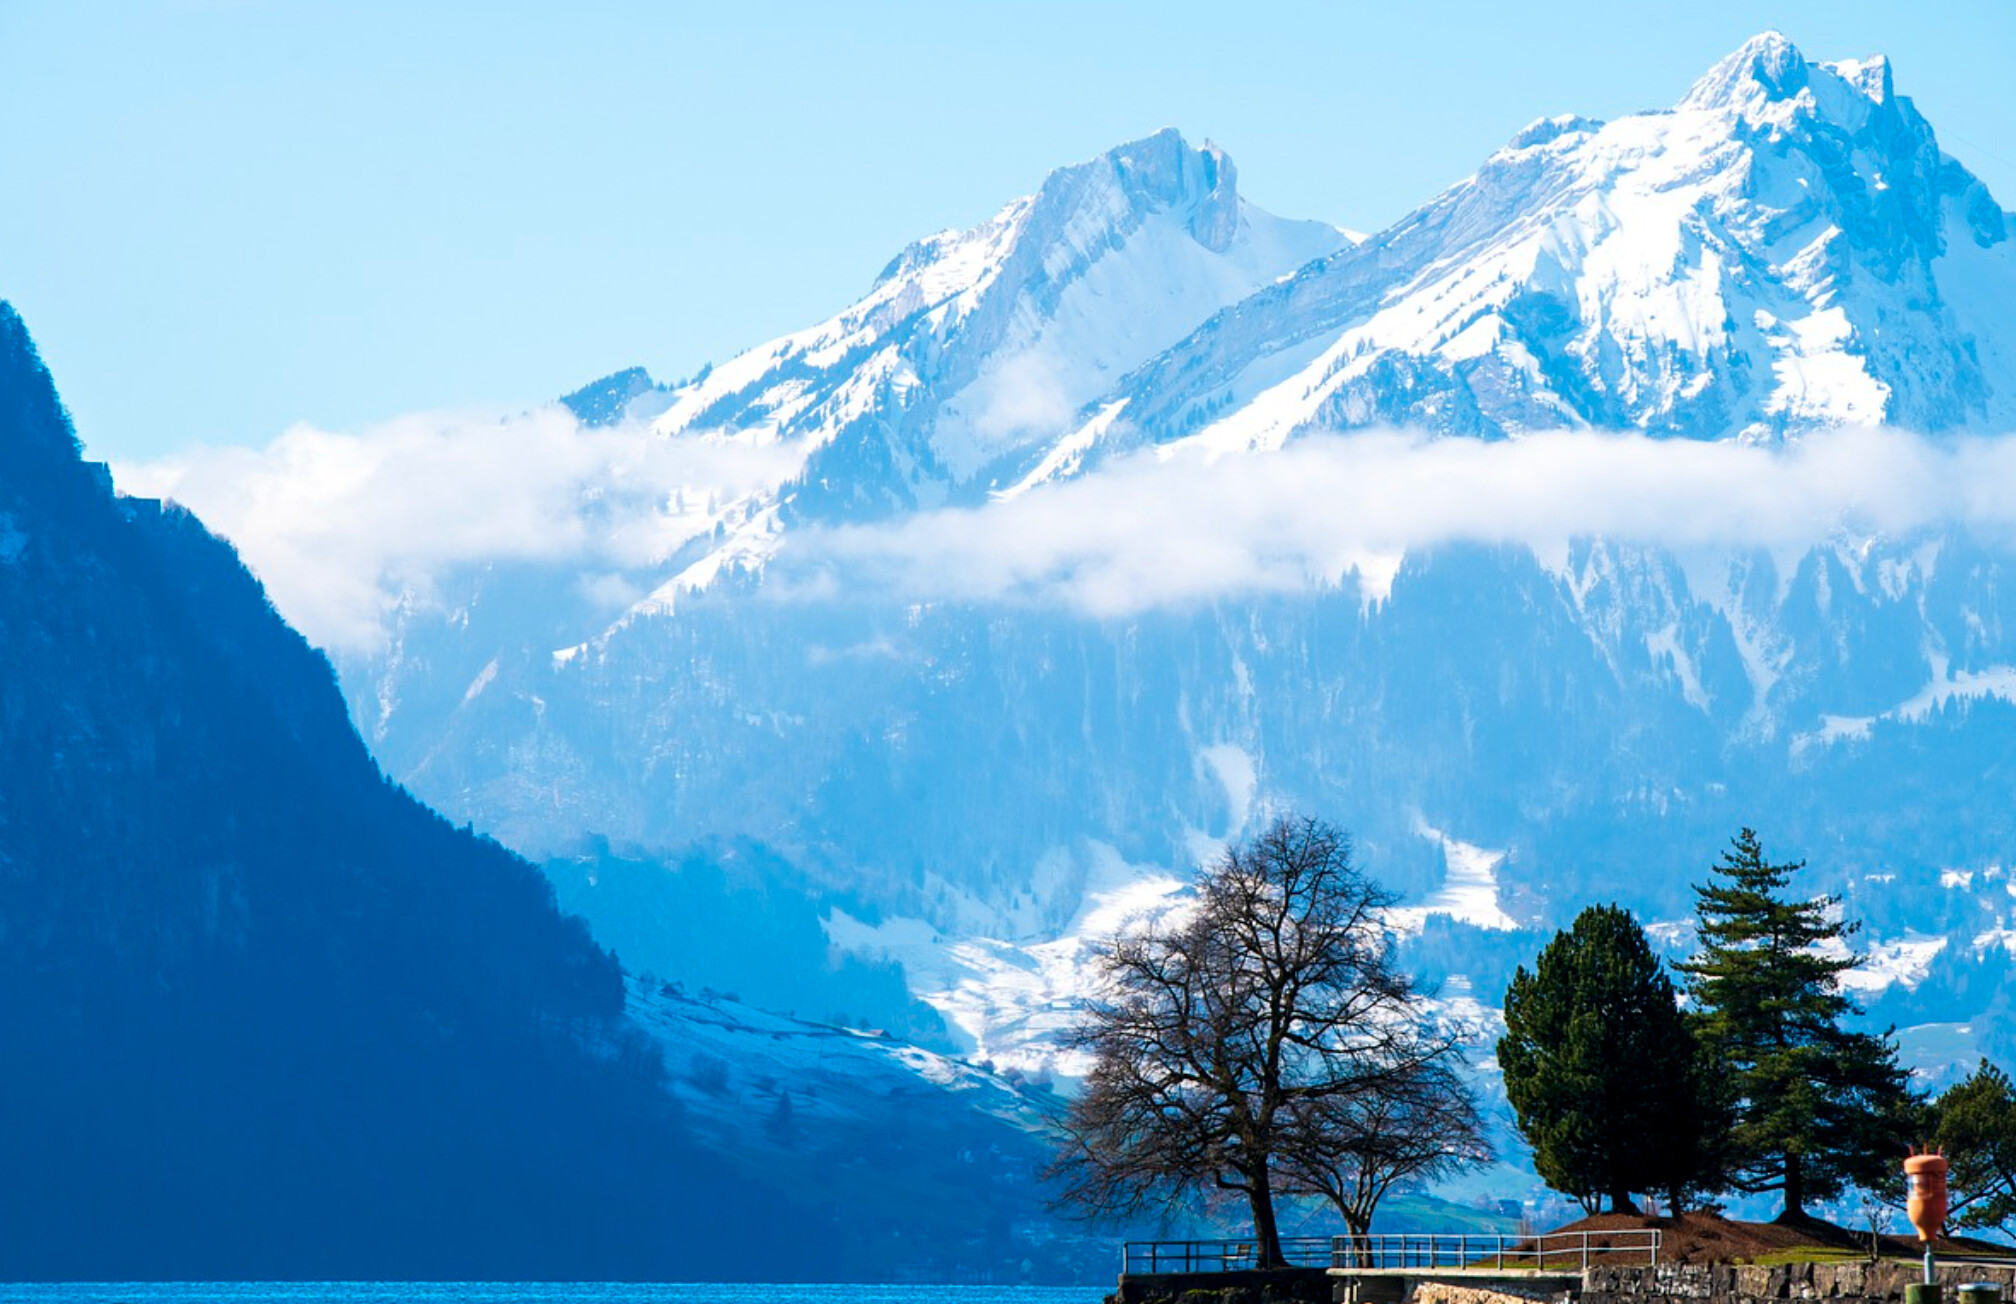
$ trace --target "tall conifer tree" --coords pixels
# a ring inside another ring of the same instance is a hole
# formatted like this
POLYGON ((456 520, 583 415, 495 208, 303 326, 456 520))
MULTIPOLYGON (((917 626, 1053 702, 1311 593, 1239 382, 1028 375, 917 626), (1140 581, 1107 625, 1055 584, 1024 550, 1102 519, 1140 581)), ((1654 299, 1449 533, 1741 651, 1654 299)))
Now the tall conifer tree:
POLYGON ((1789 899, 1784 890, 1805 862, 1769 863, 1754 830, 1743 828, 1713 868, 1709 885, 1696 887, 1700 950, 1691 962, 1677 966, 1690 977, 1701 1039, 1725 1068, 1735 1100, 1735 1121, 1729 1138, 1730 1186, 1745 1193, 1780 1191, 1785 1202, 1780 1221, 1802 1221, 1807 1200, 1832 1198, 1848 1184, 1880 1182, 1905 1151, 1908 1109, 1907 1074, 1899 1068, 1890 1037, 1851 1031, 1840 1026, 1857 1008, 1840 990, 1840 976, 1859 962, 1831 947, 1860 927, 1835 918, 1839 897, 1789 899))

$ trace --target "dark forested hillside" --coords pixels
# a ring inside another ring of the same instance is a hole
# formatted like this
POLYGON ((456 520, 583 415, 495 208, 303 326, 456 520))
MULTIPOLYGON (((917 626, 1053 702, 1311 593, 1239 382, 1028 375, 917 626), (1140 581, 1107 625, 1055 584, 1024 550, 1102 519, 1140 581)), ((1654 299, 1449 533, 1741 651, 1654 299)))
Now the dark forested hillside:
MULTIPOLYGON (((528 863, 445 822, 382 777, 351 728, 327 663, 278 618, 233 552, 180 509, 114 496, 103 470, 87 463, 19 317, 0 304, 0 1277, 289 1278, 746 1275, 738 1242, 776 1208, 718 1175, 684 1139, 656 1055, 622 1022, 623 976, 528 863)), ((792 1230, 808 1260, 820 1252, 817 1228, 792 1230)))

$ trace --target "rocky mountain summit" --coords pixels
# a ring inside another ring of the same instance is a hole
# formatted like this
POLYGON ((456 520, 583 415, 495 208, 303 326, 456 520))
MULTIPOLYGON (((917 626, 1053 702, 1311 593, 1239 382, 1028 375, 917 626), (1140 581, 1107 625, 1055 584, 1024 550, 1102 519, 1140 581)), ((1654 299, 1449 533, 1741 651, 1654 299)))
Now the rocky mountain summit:
POLYGON ((1136 439, 1200 438, 1217 446, 1277 446, 1298 431, 1393 423, 1490 438, 1564 426, 1643 430, 1682 438, 1771 440, 1828 426, 1889 423, 1919 430, 2008 429, 2016 408, 2009 381, 2016 352, 2005 292, 2016 280, 2009 219, 1976 178, 1940 150, 1930 125, 1894 87, 1886 59, 1815 64, 1773 32, 1751 40, 1704 75, 1672 109, 1601 123, 1578 117, 1547 118, 1523 129, 1475 173, 1375 238, 1324 259, 1220 314, 1115 391, 1136 439))

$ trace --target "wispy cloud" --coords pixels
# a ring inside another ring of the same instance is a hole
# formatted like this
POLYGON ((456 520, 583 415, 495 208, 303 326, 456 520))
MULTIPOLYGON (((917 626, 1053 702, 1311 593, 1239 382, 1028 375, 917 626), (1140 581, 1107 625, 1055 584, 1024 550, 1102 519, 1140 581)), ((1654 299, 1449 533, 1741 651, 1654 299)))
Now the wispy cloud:
POLYGON ((1135 456, 1090 476, 977 508, 934 511, 886 524, 802 533, 782 552, 777 578, 786 593, 889 591, 921 598, 1063 602, 1102 616, 1252 592, 1276 592, 1336 581, 1352 569, 1377 574, 1410 548, 1459 541, 1524 543, 1549 553, 1584 535, 1669 547, 1806 547, 1841 531, 1898 536, 1941 522, 1965 526, 1989 541, 2016 542, 2016 439, 1930 439, 1888 430, 1847 430, 1810 436, 1785 449, 1567 431, 1493 443, 1386 432, 1307 438, 1272 454, 1135 456))
POLYGON ((638 594, 621 572, 647 566, 713 526, 727 502, 788 477, 798 465, 798 452, 694 435, 667 439, 638 426, 588 430, 557 405, 522 415, 420 414, 350 434, 297 425, 263 448, 196 448, 162 460, 115 466, 116 479, 126 493, 175 498, 236 545, 264 582, 277 607, 313 641, 336 650, 371 650, 383 639, 385 614, 406 590, 425 592, 450 568, 489 561, 539 560, 581 568, 585 583, 613 604, 638 594))

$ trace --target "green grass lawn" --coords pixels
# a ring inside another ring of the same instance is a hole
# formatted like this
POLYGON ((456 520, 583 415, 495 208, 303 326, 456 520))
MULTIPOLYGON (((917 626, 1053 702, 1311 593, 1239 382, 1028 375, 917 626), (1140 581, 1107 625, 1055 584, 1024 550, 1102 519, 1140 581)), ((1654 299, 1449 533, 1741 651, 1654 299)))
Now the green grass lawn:
MULTIPOLYGON (((1734 1259, 1737 1264, 1753 1266, 1784 1266, 1808 1264, 1835 1264, 1868 1261, 1867 1250, 1809 1246, 1776 1251, 1758 1256, 1734 1259)), ((1884 1261, 1900 1263, 1918 1262, 1899 1256, 1884 1255, 1884 1261)))

